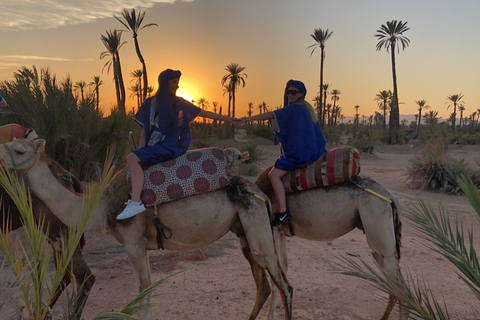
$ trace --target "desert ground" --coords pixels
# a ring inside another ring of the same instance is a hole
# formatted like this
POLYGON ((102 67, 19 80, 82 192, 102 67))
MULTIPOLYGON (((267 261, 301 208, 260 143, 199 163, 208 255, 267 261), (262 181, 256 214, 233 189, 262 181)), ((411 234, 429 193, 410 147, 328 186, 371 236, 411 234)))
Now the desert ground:
MULTIPOLYGON (((178 271, 182 272, 168 279, 158 287, 152 300, 154 319, 159 320, 247 319, 254 302, 255 287, 248 262, 244 259, 235 235, 227 234, 223 238, 202 250, 186 252, 152 251, 150 255, 152 277, 154 281, 165 278, 178 271)), ((315 242, 294 237, 288 238, 289 256, 288 278, 294 289, 293 302, 293 317, 298 320, 334 320, 380 319, 386 304, 386 295, 363 280, 332 272, 328 262, 339 256, 360 257, 369 262, 373 261, 364 236, 360 230, 355 230, 344 236, 331 242, 315 242)), ((378 144, 372 154, 361 154, 361 175, 375 179, 393 192, 400 202, 400 214, 421 199, 435 207, 441 206, 449 212, 452 217, 461 220, 466 228, 473 227, 476 245, 480 243, 480 225, 465 197, 425 191, 408 189, 405 176, 409 161, 420 155, 423 147, 416 145, 401 145, 389 146, 378 144)), ((479 315, 474 313, 473 309, 480 311, 479 301, 459 278, 451 264, 445 259, 430 249, 415 229, 403 217, 402 251, 401 264, 402 272, 426 284, 440 301, 444 301, 453 319, 478 319, 479 315)), ((138 294, 138 289, 130 264, 120 244, 108 234, 87 234, 86 258, 97 279, 84 311, 83 318, 89 319, 105 310, 119 310, 138 294)), ((279 154, 279 148, 266 139, 243 136, 224 144, 237 147, 243 143, 256 143, 263 154, 262 167, 272 164, 279 154)), ((450 146, 449 155, 457 159, 464 159, 474 166, 480 159, 480 146, 450 146)), ((285 319, 280 302, 275 315, 276 320, 285 319)), ((398 311, 396 307, 390 319, 398 319, 398 311)), ((258 318, 265 319, 266 306, 258 318)), ((256 177, 247 177, 253 181, 256 177)))

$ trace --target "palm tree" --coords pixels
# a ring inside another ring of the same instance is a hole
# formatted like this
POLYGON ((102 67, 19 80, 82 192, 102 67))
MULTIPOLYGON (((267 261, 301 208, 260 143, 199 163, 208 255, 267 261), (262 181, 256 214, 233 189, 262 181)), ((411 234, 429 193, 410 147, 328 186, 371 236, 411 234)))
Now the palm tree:
POLYGON ((418 120, 417 131, 417 136, 418 136, 420 129, 421 120, 422 114, 422 110, 430 108, 430 106, 426 105, 426 100, 422 99, 424 100, 421 100, 415 101, 419 108, 418 120))
POLYGON ((392 94, 391 90, 383 90, 378 93, 375 97, 374 101, 378 101, 378 106, 382 111, 383 109, 383 128, 386 129, 386 115, 387 105, 390 100, 391 102, 392 94))
POLYGON ((228 82, 230 89, 231 87, 232 103, 232 117, 235 117, 235 95, 236 91, 239 86, 245 87, 245 78, 248 76, 242 72, 246 69, 237 63, 231 63, 226 66, 225 70, 228 71, 228 74, 224 75, 221 81, 222 85, 224 85, 228 82))
POLYGON ((464 119, 463 118, 463 112, 465 109, 464 105, 462 104, 460 104, 458 108, 459 108, 460 112, 460 125, 459 129, 461 130, 464 119))
POLYGON ((142 65, 143 83, 143 95, 141 101, 142 103, 147 97, 148 89, 148 83, 147 70, 145 62, 143 57, 141 53, 138 41, 138 33, 143 29, 150 26, 159 26, 155 23, 150 23, 146 25, 142 26, 142 23, 145 16, 145 11, 139 11, 137 16, 137 13, 134 8, 130 11, 124 8, 122 15, 125 21, 120 20, 120 18, 114 16, 117 20, 125 26, 132 34, 134 41, 136 53, 142 65))
POLYGON ((438 123, 439 119, 438 118, 438 111, 433 111, 433 110, 428 112, 423 115, 426 126, 430 128, 430 132, 433 132, 435 127, 438 123))
MULTIPOLYGON (((323 105, 322 116, 322 123, 326 122, 325 121, 325 109, 327 97, 327 91, 330 87, 331 85, 327 83, 322 85, 321 90, 323 90, 323 102, 322 107, 323 105)), ((319 98, 320 100, 320 97, 319 98)))
POLYGON ((379 40, 376 46, 376 50, 378 51, 384 48, 391 54, 392 73, 393 81, 393 101, 390 116, 390 123, 389 127, 390 131, 390 143, 397 143, 399 138, 399 111, 397 83, 395 53, 396 46, 398 54, 401 45, 403 50, 410 44, 410 40, 403 35, 404 32, 408 31, 407 22, 392 20, 381 26, 379 30, 377 30, 375 36, 379 40), (401 44, 397 46, 397 43, 401 44))
POLYGON ((316 48, 319 47, 321 51, 320 68, 320 96, 318 110, 317 109, 318 117, 319 122, 322 110, 323 94, 322 90, 323 86, 323 73, 324 69, 325 49, 325 43, 330 37, 334 32, 327 29, 323 30, 319 28, 318 29, 314 29, 314 33, 310 35, 315 41, 316 43, 306 48, 313 48, 311 52, 310 57, 311 57, 316 48))
POLYGON ((355 105, 354 107, 355 111, 355 121, 354 121, 358 126, 359 120, 359 115, 358 111, 360 107, 359 105, 355 105))
POLYGON ((99 110, 99 100, 100 102, 99 95, 99 88, 102 84, 103 86, 103 82, 100 78, 100 76, 94 76, 93 79, 93 81, 89 83, 90 86, 94 86, 93 90, 95 95, 95 103, 97 111, 99 110))
POLYGON ((247 113, 248 117, 251 117, 253 112, 253 109, 252 111, 254 103, 253 102, 249 102, 248 105, 248 109, 247 113))
POLYGON ((336 104, 339 99, 340 99, 339 96, 341 93, 338 89, 334 89, 329 93, 332 95, 331 99, 333 102, 333 110, 337 109, 336 108, 336 104))
POLYGON ((136 81, 132 88, 135 88, 135 92, 134 90, 135 95, 133 95, 137 100, 137 107, 138 109, 141 105, 144 99, 143 98, 144 90, 142 86, 142 82, 143 72, 141 69, 136 69, 130 73, 130 75, 133 79, 130 81, 136 81))
MULTIPOLYGON (((206 98, 202 97, 197 100, 197 106, 201 108, 203 110, 207 110, 209 107, 209 103, 206 98)), ((206 121, 206 118, 203 118, 203 122, 205 125, 206 121)))
POLYGON ((458 103, 462 103, 464 102, 460 100, 464 97, 463 96, 460 92, 460 94, 454 94, 446 97, 448 98, 445 99, 449 100, 444 104, 450 104, 447 106, 447 110, 451 105, 452 102, 454 107, 452 115, 452 132, 455 133, 456 112, 457 105, 458 103))
POLYGON ((87 83, 83 80, 79 81, 77 81, 74 85, 74 89, 79 90, 80 92, 81 102, 84 102, 85 98, 84 95, 84 91, 87 86, 87 83))
POLYGON ((223 95, 228 94, 228 105, 227 116, 230 116, 231 112, 231 106, 232 96, 232 92, 231 88, 229 84, 224 84, 223 87, 223 95))
POLYGON ((114 29, 115 30, 106 31, 106 35, 101 34, 101 40, 106 48, 108 50, 100 53, 100 59, 110 56, 110 60, 106 62, 102 70, 102 73, 106 66, 107 68, 107 75, 113 65, 114 80, 117 100, 117 104, 119 111, 125 114, 125 95, 126 97, 125 87, 122 74, 119 52, 120 48, 127 42, 121 42, 121 37, 122 31, 114 29))

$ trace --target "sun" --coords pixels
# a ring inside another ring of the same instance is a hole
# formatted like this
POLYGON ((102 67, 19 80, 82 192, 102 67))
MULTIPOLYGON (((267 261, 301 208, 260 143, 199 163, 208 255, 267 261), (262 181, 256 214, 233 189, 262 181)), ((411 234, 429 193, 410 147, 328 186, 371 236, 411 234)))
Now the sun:
POLYGON ((177 90, 176 95, 180 97, 181 97, 190 102, 195 101, 197 100, 196 96, 192 92, 192 90, 190 90, 186 87, 182 86, 177 90))

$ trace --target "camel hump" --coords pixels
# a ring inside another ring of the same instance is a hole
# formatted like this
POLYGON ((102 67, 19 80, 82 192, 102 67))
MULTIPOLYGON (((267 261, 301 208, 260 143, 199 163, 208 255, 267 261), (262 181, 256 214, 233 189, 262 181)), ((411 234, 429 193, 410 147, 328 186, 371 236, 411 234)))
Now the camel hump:
MULTIPOLYGON (((212 148, 195 149, 187 152, 179 157, 151 166, 145 169, 145 176, 143 190, 141 196, 143 203, 147 206, 151 206, 179 199, 184 197, 211 191, 226 187, 230 182, 228 171, 230 164, 229 160, 232 156, 236 159, 240 151, 232 151, 231 149, 227 152, 221 148, 211 147, 212 148)), ((130 184, 128 173, 127 175, 128 183, 130 184)))

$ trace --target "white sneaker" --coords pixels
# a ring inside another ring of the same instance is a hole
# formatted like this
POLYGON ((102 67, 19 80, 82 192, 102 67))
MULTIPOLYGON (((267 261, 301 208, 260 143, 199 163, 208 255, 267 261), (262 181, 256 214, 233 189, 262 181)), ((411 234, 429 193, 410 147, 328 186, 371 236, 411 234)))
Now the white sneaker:
POLYGON ((124 210, 116 217, 117 220, 121 220, 130 218, 146 210, 146 209, 143 203, 141 201, 140 203, 131 201, 132 200, 128 200, 125 204, 126 204, 126 206, 124 210))

